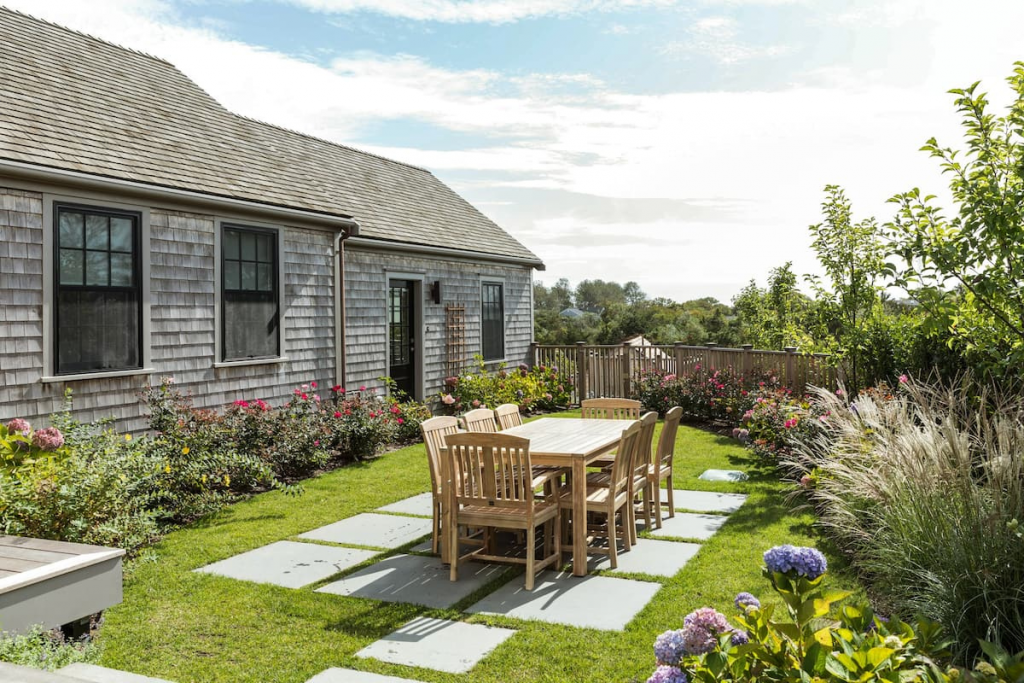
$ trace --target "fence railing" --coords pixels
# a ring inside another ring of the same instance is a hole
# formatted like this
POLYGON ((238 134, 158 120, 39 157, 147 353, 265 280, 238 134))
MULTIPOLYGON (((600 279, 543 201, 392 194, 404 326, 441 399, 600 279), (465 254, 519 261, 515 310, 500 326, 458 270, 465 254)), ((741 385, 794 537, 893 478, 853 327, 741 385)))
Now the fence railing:
POLYGON ((585 398, 606 397, 633 397, 643 376, 653 371, 667 374, 688 375, 701 369, 722 369, 730 367, 741 373, 768 372, 777 376, 783 384, 795 391, 802 391, 809 385, 833 388, 837 383, 836 370, 828 363, 829 355, 800 353, 795 346, 782 351, 756 350, 749 344, 741 348, 721 348, 711 344, 703 346, 671 345, 588 345, 582 342, 574 345, 531 345, 531 356, 534 364, 557 368, 559 376, 572 388, 572 403, 578 403, 585 398))

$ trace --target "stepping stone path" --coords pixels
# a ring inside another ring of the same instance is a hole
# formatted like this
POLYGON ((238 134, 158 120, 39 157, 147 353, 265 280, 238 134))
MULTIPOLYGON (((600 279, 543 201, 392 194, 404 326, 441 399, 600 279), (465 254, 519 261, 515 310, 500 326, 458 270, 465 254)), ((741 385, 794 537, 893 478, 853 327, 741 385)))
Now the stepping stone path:
POLYGON ((538 575, 533 591, 527 591, 520 580, 509 582, 468 609, 469 613, 481 613, 605 630, 622 631, 625 626, 653 597, 661 588, 660 584, 600 576, 572 577, 567 574, 544 573, 538 575))
POLYGON ((289 541, 280 541, 195 570, 196 572, 213 574, 241 580, 272 584, 289 588, 298 588, 323 580, 343 570, 361 563, 379 554, 375 551, 327 546, 289 541))
POLYGON ((159 679, 84 663, 75 663, 57 670, 57 673, 69 679, 92 683, 170 683, 164 679, 159 679))
MULTIPOLYGON (((378 552, 341 545, 395 549, 431 534, 432 497, 425 493, 300 534, 301 539, 340 545, 279 541, 195 571, 299 589, 375 557, 378 552)), ((467 609, 467 613, 496 615, 619 632, 642 610, 662 587, 660 583, 630 580, 606 574, 578 577, 546 570, 538 575, 534 591, 526 592, 521 579, 511 580, 467 609)), ((316 590, 320 593, 448 609, 504 574, 505 565, 468 563, 460 569, 458 582, 449 581, 449 572, 436 557, 402 554, 386 558, 316 590)), ((515 630, 421 617, 357 652, 356 657, 463 674, 514 634, 515 630)), ((679 513, 662 521, 662 528, 651 530, 650 536, 702 540, 710 538, 747 499, 741 494, 674 490, 676 508, 711 514, 679 513)), ((617 572, 672 577, 700 550, 700 544, 643 538, 629 553, 619 553, 617 572)), ((417 683, 409 679, 332 667, 313 677, 308 683, 417 683)), ((158 680, 113 671, 128 678, 91 678, 75 673, 82 680, 116 683, 163 683, 158 680)), ((590 569, 611 570, 607 556, 592 555, 590 569)), ((430 553, 430 538, 410 548, 413 552, 430 553)), ((704 474, 739 481, 731 471, 709 471, 704 474)))
POLYGON ((317 592, 393 602, 417 604, 433 608, 448 608, 465 598, 503 573, 507 569, 504 565, 469 563, 460 568, 458 581, 452 582, 448 568, 441 565, 437 558, 412 555, 397 555, 383 560, 321 588, 317 592))
POLYGON ((344 544, 388 548, 396 548, 418 539, 432 531, 432 520, 373 513, 362 513, 300 535, 299 538, 344 544))
POLYGON ((355 657, 372 658, 389 663, 428 668, 451 673, 466 673, 496 647, 515 634, 515 630, 420 617, 411 621, 396 631, 357 652, 355 657))

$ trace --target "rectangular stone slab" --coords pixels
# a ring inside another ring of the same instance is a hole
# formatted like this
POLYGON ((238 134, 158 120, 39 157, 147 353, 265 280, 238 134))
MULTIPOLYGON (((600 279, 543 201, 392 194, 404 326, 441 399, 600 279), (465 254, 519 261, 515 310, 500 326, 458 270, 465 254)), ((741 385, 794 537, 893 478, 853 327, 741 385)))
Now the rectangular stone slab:
POLYGON ((299 588, 327 578, 343 570, 361 563, 375 556, 376 551, 328 546, 290 541, 280 541, 206 566, 195 570, 196 572, 213 574, 241 580, 272 584, 288 588, 299 588))
POLYGON ((619 552, 617 558, 618 569, 612 570, 609 557, 605 555, 592 555, 589 562, 590 569, 611 571, 649 574, 655 576, 671 577, 678 573, 701 548, 700 544, 643 539, 639 539, 629 552, 619 552))
POLYGON ((428 492, 401 500, 377 509, 380 511, 408 515, 423 516, 432 518, 433 512, 433 495, 428 492))
MULTIPOLYGON (((674 489, 674 504, 677 509, 685 509, 703 512, 711 512, 729 514, 734 512, 740 508, 748 497, 742 494, 723 493, 674 489)), ((664 492, 662 492, 662 500, 665 500, 664 492)))
POLYGON ((370 672, 365 672, 339 668, 330 668, 316 675, 306 683, 423 683, 415 680, 382 675, 370 672))
POLYGON ((727 516, 689 513, 678 513, 672 518, 667 518, 663 520, 661 529, 651 529, 651 537, 671 537, 700 540, 706 540, 716 533, 727 520, 727 516))
POLYGON ((373 513, 362 513, 302 534, 298 538, 324 541, 342 544, 387 548, 396 548, 416 540, 432 531, 432 520, 373 513))
POLYGON ((514 635, 515 630, 420 617, 411 621, 396 631, 357 652, 355 657, 372 658, 394 664, 422 667, 457 674, 468 672, 489 653, 506 640, 514 635))

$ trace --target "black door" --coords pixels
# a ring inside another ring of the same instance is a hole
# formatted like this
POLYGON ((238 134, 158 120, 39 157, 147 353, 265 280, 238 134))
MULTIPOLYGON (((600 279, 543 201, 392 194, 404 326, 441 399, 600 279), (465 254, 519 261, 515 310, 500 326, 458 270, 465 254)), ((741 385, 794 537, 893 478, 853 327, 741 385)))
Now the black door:
POLYGON ((415 355, 416 351, 414 329, 415 310, 414 305, 414 282, 406 280, 391 280, 389 284, 388 307, 389 362, 390 376, 399 390, 411 398, 416 397, 415 365, 415 355))

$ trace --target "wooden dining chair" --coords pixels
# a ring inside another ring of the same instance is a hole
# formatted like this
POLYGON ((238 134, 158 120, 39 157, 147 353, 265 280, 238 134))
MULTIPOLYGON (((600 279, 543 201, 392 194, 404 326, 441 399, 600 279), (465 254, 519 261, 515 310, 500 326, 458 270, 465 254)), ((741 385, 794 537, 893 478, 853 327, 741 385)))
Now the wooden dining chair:
POLYGON ((501 431, 517 426, 521 426, 523 422, 519 408, 516 404, 509 403, 500 405, 494 410, 494 417, 501 431))
MULTIPOLYGON (((585 419, 626 419, 635 420, 640 418, 642 407, 640 401, 617 398, 597 398, 581 401, 581 417, 585 419)), ((616 453, 612 452, 598 458, 590 464, 594 467, 609 468, 613 465, 616 453)))
POLYGON ((683 411, 681 407, 676 406, 667 411, 652 465, 648 475, 648 485, 653 491, 653 510, 656 528, 662 528, 662 495, 661 484, 662 480, 667 480, 667 505, 670 519, 675 514, 673 490, 673 461, 676 437, 683 411))
POLYGON ((560 511, 557 501, 539 498, 535 494, 535 486, 544 484, 534 479, 528 439, 499 433, 467 433, 448 435, 446 464, 449 474, 446 499, 453 524, 448 533, 449 547, 455 548, 458 541, 456 529, 461 526, 524 531, 526 535, 526 558, 496 554, 488 545, 461 555, 457 552, 451 555, 450 579, 457 581, 459 564, 469 558, 498 562, 522 564, 526 566, 525 588, 530 591, 534 588, 536 574, 544 568, 559 563, 561 554, 560 511), (536 532, 538 527, 545 527, 541 559, 536 558, 536 532))
POLYGON ((635 452, 640 440, 642 427, 640 421, 633 421, 626 426, 620 437, 613 466, 602 482, 592 484, 588 481, 582 493, 574 489, 571 481, 560 489, 559 504, 564 515, 573 508, 574 496, 585 495, 588 515, 593 513, 594 517, 603 517, 605 523, 589 525, 587 519, 580 520, 568 519, 572 525, 581 524, 588 525, 587 535, 607 539, 607 548, 590 546, 590 552, 608 554, 611 568, 617 568, 618 541, 622 540, 626 552, 631 550, 634 541, 629 529, 631 522, 632 497, 630 493, 630 476, 635 452))
MULTIPOLYGON (((634 501, 637 496, 641 496, 641 510, 644 516, 646 528, 651 528, 651 506, 650 502, 653 492, 649 491, 648 476, 652 461, 652 450, 653 436, 657 423, 658 414, 650 410, 639 419, 640 435, 628 466, 630 474, 629 478, 630 500, 634 501)), ((612 468, 606 468, 600 472, 592 472, 587 474, 588 485, 597 486, 607 486, 612 478, 615 465, 619 460, 617 451, 612 468)), ((635 506, 629 505, 629 521, 630 539, 633 544, 637 542, 635 506)))
POLYGON ((441 459, 445 444, 446 437, 459 431, 457 418, 449 416, 440 416, 427 419, 420 426, 427 454, 431 483, 431 489, 433 504, 432 553, 439 554, 441 545, 443 494, 442 490, 443 476, 443 464, 441 459))
POLYGON ((462 417, 464 427, 467 432, 488 433, 493 433, 498 431, 495 419, 494 412, 485 408, 479 408, 465 413, 462 417))

